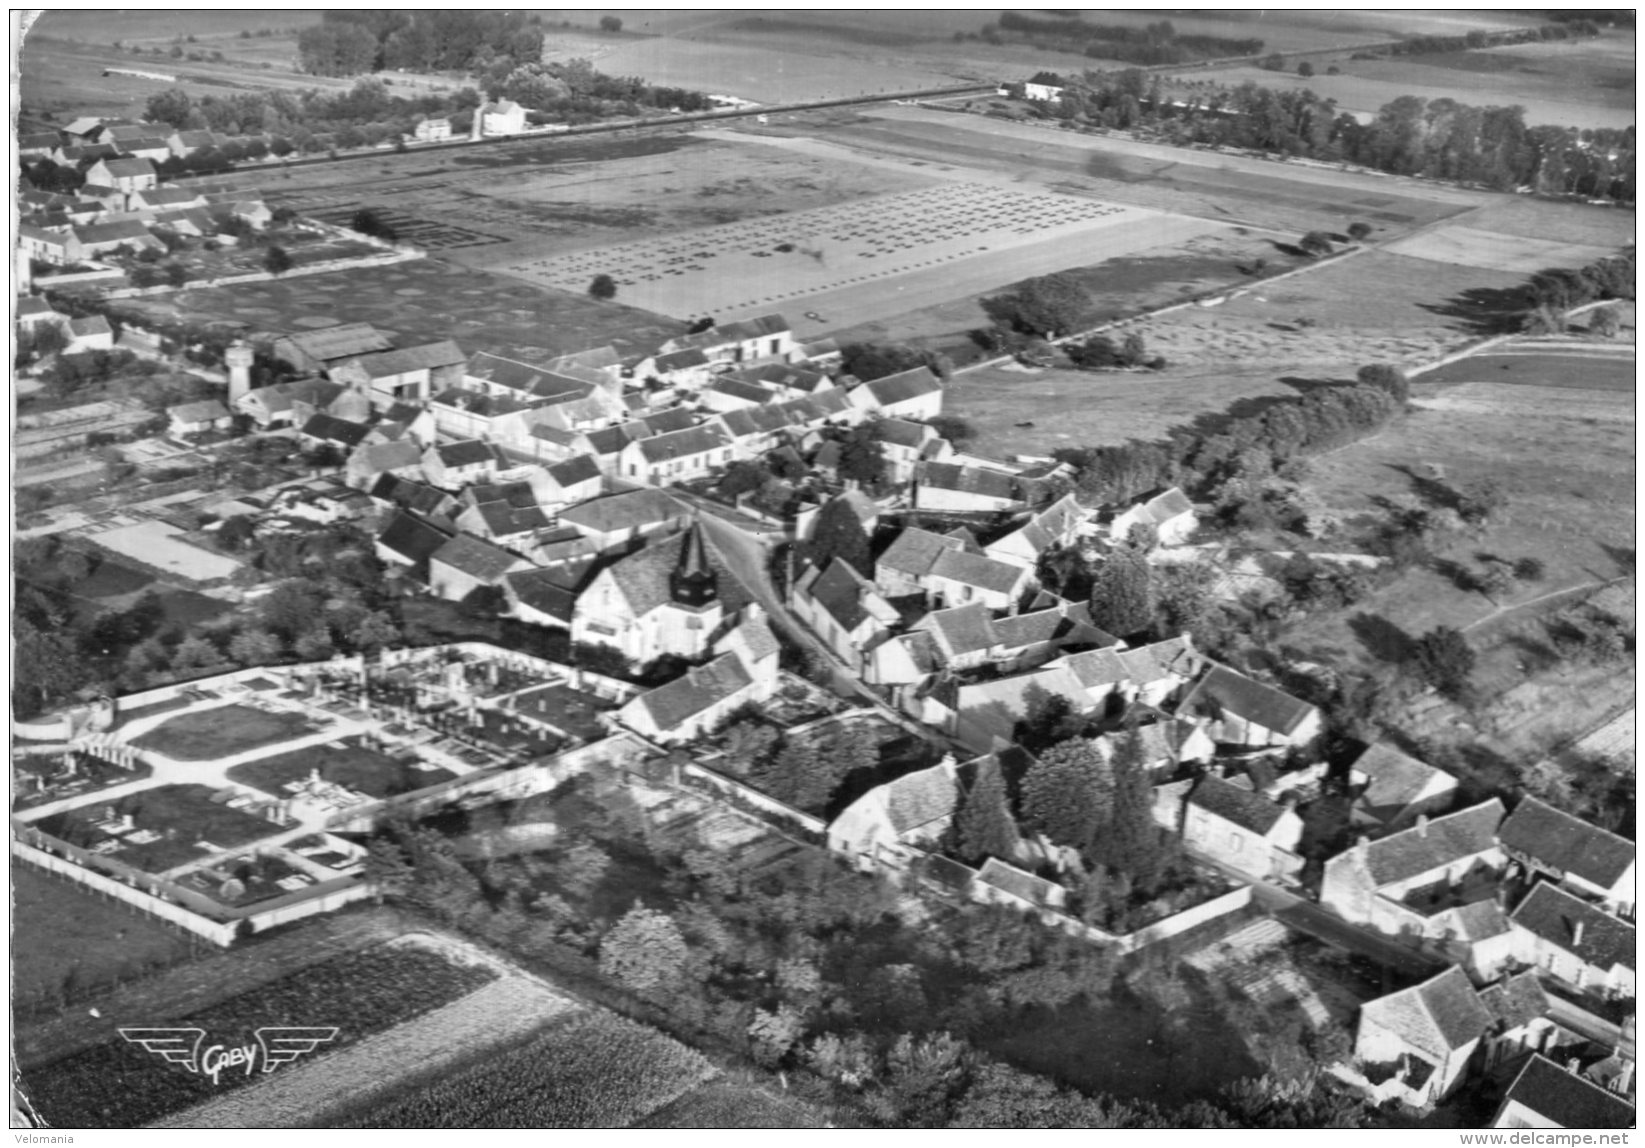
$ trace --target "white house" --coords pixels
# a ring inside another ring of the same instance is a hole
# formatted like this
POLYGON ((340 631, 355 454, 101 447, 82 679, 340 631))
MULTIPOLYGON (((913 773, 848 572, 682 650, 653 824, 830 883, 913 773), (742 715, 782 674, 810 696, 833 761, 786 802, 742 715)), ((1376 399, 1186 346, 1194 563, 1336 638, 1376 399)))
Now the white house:
POLYGON ((1634 915, 1636 891, 1636 848, 1633 842, 1559 810, 1534 797, 1525 797, 1501 826, 1498 839, 1505 853, 1529 872, 1539 874, 1563 885, 1567 891, 1599 904, 1611 912, 1628 918, 1634 915))
POLYGON ((1303 861, 1296 853, 1305 826, 1291 807, 1216 776, 1206 776, 1194 788, 1186 801, 1182 829, 1183 840, 1190 848, 1260 880, 1290 881, 1299 876, 1303 861))
POLYGON ((1219 743, 1251 748, 1301 746, 1314 741, 1323 730, 1323 716, 1318 708, 1221 665, 1213 665, 1181 703, 1178 713, 1187 716, 1203 716, 1211 721, 1210 733, 1219 743))
POLYGON ((846 808, 827 827, 828 847, 865 870, 883 868, 899 874, 929 846, 937 842, 952 823, 960 795, 954 759, 950 756, 935 765, 873 788, 846 808))
POLYGON ((1152 526, 1156 531, 1160 544, 1168 546, 1182 545, 1191 536, 1197 524, 1197 519, 1192 505, 1180 488, 1174 487, 1133 506, 1116 516, 1109 526, 1110 538, 1116 542, 1124 541, 1133 527, 1139 525, 1152 526))

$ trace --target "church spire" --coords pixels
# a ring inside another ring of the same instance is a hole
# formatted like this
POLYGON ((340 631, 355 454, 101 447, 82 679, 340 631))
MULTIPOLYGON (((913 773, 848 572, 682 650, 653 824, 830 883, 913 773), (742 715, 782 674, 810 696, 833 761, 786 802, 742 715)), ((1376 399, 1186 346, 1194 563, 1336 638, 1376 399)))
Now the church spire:
POLYGON ((717 578, 709 562, 700 522, 694 521, 687 533, 678 563, 670 579, 671 594, 676 604, 691 607, 702 607, 717 600, 717 578))

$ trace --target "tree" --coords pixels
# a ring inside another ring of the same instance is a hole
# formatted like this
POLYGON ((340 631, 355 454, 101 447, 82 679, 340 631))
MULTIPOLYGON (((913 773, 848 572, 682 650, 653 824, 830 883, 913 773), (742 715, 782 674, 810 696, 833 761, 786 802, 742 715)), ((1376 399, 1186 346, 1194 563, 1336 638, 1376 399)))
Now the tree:
POLYGON ((841 348, 841 370, 866 383, 926 365, 926 354, 915 348, 900 344, 850 343, 841 348))
POLYGON ((1089 848, 1097 835, 1109 821, 1113 806, 1113 774, 1098 742, 1085 738, 1073 738, 1048 748, 1024 775, 1021 785, 1021 808, 1025 824, 1034 831, 1044 832, 1051 841, 1083 851, 1089 848))
POLYGON ((335 650, 329 630, 321 625, 297 635, 294 645, 295 652, 299 658, 305 661, 316 661, 328 659, 334 654, 335 650))
POLYGON ((1099 569, 1094 580, 1091 598, 1091 617, 1096 625, 1119 637, 1127 637, 1147 628, 1155 618, 1155 596, 1152 571, 1143 552, 1130 546, 1121 546, 1111 553, 1099 569))
POLYGON ((180 86, 175 86, 152 95, 147 102, 146 117, 150 122, 166 123, 177 129, 189 128, 193 104, 192 99, 187 90, 180 86))
POLYGON ((182 288, 188 282, 188 271, 181 263, 171 262, 163 269, 166 282, 174 288, 182 288))
POLYGON ((675 922, 665 913, 644 907, 638 901, 601 940, 598 959, 600 972, 626 988, 645 993, 661 990, 675 983, 687 965, 689 952, 684 938, 675 922))
POLYGON ((1501 597, 1513 588, 1513 576, 1510 570, 1499 563, 1493 562, 1479 571, 1475 578, 1475 586, 1496 604, 1500 604, 1501 597))
POLYGON ((1404 371, 1394 364, 1380 363, 1362 366, 1356 374, 1356 381, 1363 385, 1378 387, 1403 404, 1409 397, 1409 380, 1404 371))
POLYGON ((1606 306, 1595 309, 1589 319, 1588 330, 1590 334, 1604 338, 1614 338, 1618 333, 1621 326, 1616 307, 1612 306, 1606 306))
POLYGON ((372 654, 382 647, 400 641, 402 635, 399 627, 392 616, 382 611, 372 611, 360 620, 348 636, 350 642, 355 648, 372 654))
POLYGON ((1373 226, 1363 221, 1354 221, 1349 226, 1347 230, 1350 237, 1357 242, 1362 242, 1369 237, 1373 230, 1373 226))
POLYGON ((721 477, 716 488, 721 495, 728 498, 735 498, 741 495, 760 490, 773 475, 760 461, 739 459, 732 462, 721 477))
POLYGON ((256 525, 249 515, 233 515, 223 521, 217 531, 217 541, 219 546, 226 550, 233 551, 243 550, 256 539, 256 525))
POLYGON ((801 1013, 788 1003, 783 1003, 774 1011, 756 1009, 747 1030, 755 1060, 763 1067, 775 1069, 804 1036, 805 1026, 801 1013))
POLYGON ((725 754, 727 770, 737 776, 747 776, 758 771, 766 762, 780 739, 779 731, 773 726, 757 720, 742 720, 727 726, 722 743, 725 754))
POLYGON ((845 498, 834 498, 823 506, 812 526, 811 537, 802 544, 802 556, 817 567, 825 568, 836 558, 840 558, 865 577, 872 577, 874 570, 869 541, 856 512, 845 498))
POLYGON ((1310 78, 1316 73, 1313 64, 1306 60, 1302 60, 1297 67, 1297 73, 1299 77, 1306 78, 1310 78))
POLYGON ((249 629, 240 632, 230 641, 229 654, 232 660, 242 665, 263 665, 276 661, 283 651, 279 640, 265 630, 249 629))
POLYGON ((983 759, 972 787, 962 798, 956 820, 958 835, 958 852, 969 864, 977 865, 989 856, 1008 859, 1012 856, 1018 837, 1016 826, 1010 812, 1004 779, 996 759, 991 756, 983 759))
POLYGON ((599 24, 601 31, 608 33, 615 33, 620 32, 623 26, 622 19, 613 15, 606 15, 601 17, 599 24))
POLYGON ((883 445, 874 434, 872 423, 863 423, 851 429, 842 443, 838 468, 841 478, 858 484, 870 484, 878 482, 884 476, 885 460, 883 445))
POLYGON ((1525 556, 1515 561, 1512 568, 1513 576, 1517 579, 1524 582, 1540 582, 1546 575, 1546 568, 1544 563, 1539 559, 1533 556, 1525 556))
POLYGON ((273 275, 278 276, 291 269, 294 264, 292 258, 284 248, 277 245, 272 245, 267 249, 263 261, 264 268, 273 275))
POLYGON ((831 796, 838 779, 831 760, 825 759, 810 742, 788 741, 760 776, 760 786, 777 799, 802 810, 820 810, 831 796))
POLYGON ((261 602, 259 612, 263 625, 274 634, 287 641, 292 641, 311 626, 314 618, 319 616, 324 600, 324 589, 306 578, 292 578, 277 584, 261 602))
POLYGON ((611 300, 617 293, 617 283, 611 275, 604 273, 600 273, 595 276, 588 289, 588 294, 593 298, 599 300, 611 300))
POLYGON ((1093 857, 1101 863, 1130 875, 1143 895, 1151 895, 1157 887, 1169 859, 1161 838, 1161 830, 1153 816, 1151 784, 1140 731, 1133 722, 1120 738, 1110 764, 1113 786, 1113 811, 1108 823, 1094 843, 1093 857))
POLYGON ((1078 278, 1066 272, 1026 280, 1011 292, 981 300, 984 310, 999 325, 1024 334, 1050 337, 1076 329, 1090 302, 1090 297, 1078 278))
POLYGON ((354 231, 392 243, 398 238, 397 232, 387 221, 378 209, 368 206, 362 206, 353 213, 349 226, 354 231))
POLYGON ((1410 666, 1422 679, 1446 695, 1454 697, 1464 689, 1475 664, 1475 653, 1462 633, 1454 628, 1440 625, 1417 640, 1410 653, 1410 666))
POLYGON ((964 418, 953 415, 938 415, 925 421, 942 437, 952 443, 959 444, 975 438, 976 434, 974 426, 964 418))
POLYGON ((1333 245, 1329 236, 1322 231, 1314 230, 1307 233, 1299 240, 1298 247, 1305 253, 1312 256, 1318 256, 1329 253, 1333 250, 1333 245))
POLYGON ((13 694, 20 716, 29 716, 45 707, 53 699, 63 696, 83 683, 88 673, 70 633, 48 627, 45 619, 38 625, 20 611, 13 618, 13 694))
POLYGON ((571 892, 580 897, 586 897, 601 881, 611 865, 611 857, 592 841, 583 841, 573 846, 565 855, 556 870, 562 884, 571 892))
POLYGON ((202 637, 195 635, 184 639, 172 653, 171 664, 172 669, 186 672, 218 666, 223 662, 222 656, 214 645, 202 637))

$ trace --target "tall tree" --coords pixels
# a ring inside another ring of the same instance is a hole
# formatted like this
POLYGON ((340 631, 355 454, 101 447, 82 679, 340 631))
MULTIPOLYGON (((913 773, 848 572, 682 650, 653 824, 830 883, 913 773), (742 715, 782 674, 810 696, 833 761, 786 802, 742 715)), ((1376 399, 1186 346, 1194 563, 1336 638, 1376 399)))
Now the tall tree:
POLYGON ((684 938, 675 922, 664 912, 646 908, 637 901, 601 941, 599 952, 599 966, 601 973, 627 988, 642 992, 650 992, 662 989, 677 981, 687 964, 689 952, 684 938))
POLYGON ((1152 571, 1142 550, 1127 545, 1116 548, 1098 570, 1094 580, 1091 601, 1091 615, 1094 623, 1116 636, 1127 637, 1147 628, 1155 619, 1155 598, 1152 571))
POLYGON ((815 565, 825 568, 836 557, 842 559, 865 577, 873 577, 873 565, 869 541, 856 512, 844 498, 834 498, 822 507, 813 525, 811 538, 802 544, 802 556, 815 565))
POLYGON ((861 484, 877 483, 884 476, 885 460, 883 446, 874 433, 871 421, 852 428, 842 442, 838 467, 840 476, 848 481, 861 484))
POLYGON ((1153 817, 1151 780, 1146 770, 1145 753, 1139 729, 1132 722, 1118 741, 1111 762, 1114 791, 1112 815, 1104 831, 1097 836, 1092 858, 1109 867, 1130 874, 1137 888, 1145 894, 1154 892, 1169 860, 1163 841, 1161 829, 1153 817))
POLYGON ((1005 783, 997 761, 991 756, 982 762, 973 785, 962 799, 956 820, 960 856, 973 865, 990 856, 1007 859, 1012 856, 1018 837, 1016 827, 1010 812, 1005 783))
POLYGON ((1028 769, 1022 780, 1020 803, 1025 824, 1031 829, 1045 833, 1052 842, 1085 851, 1111 819, 1115 782, 1107 760, 1096 740, 1075 737, 1051 747, 1028 769))

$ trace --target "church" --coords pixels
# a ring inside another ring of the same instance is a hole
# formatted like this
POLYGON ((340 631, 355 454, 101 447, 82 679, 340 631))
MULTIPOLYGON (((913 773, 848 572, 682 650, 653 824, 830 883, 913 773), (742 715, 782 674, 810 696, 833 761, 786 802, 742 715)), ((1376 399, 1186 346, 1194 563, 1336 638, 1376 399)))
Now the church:
POLYGON ((693 523, 685 532, 650 541, 645 547, 612 563, 595 576, 577 600, 571 621, 572 642, 604 645, 620 650, 631 663, 639 667, 668 654, 694 661, 707 655, 716 639, 734 623, 750 597, 705 539, 700 523, 693 523))

